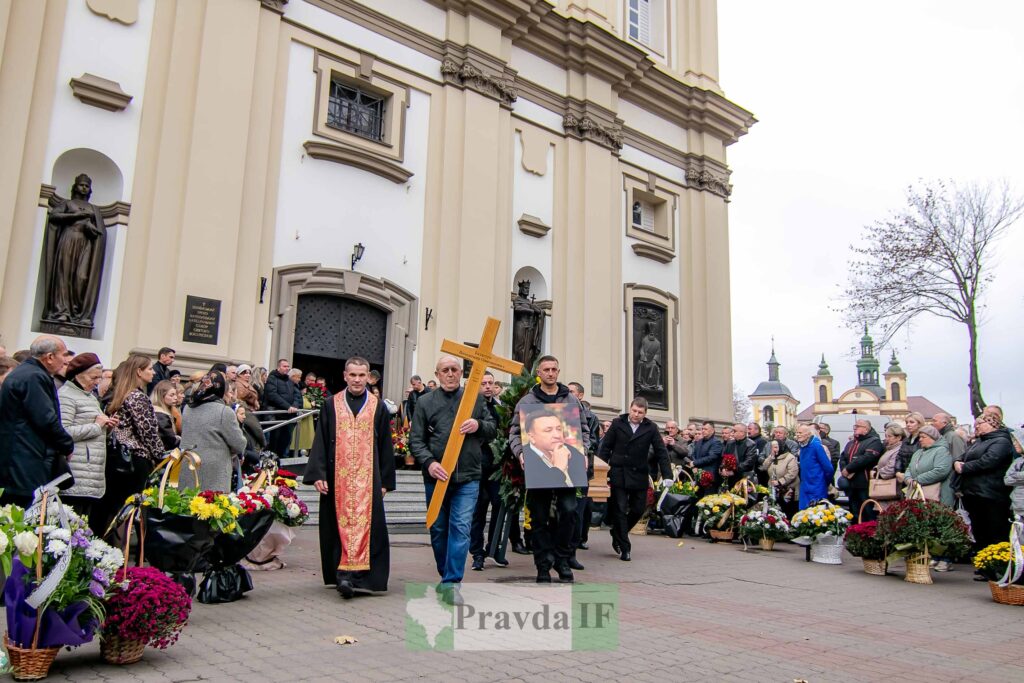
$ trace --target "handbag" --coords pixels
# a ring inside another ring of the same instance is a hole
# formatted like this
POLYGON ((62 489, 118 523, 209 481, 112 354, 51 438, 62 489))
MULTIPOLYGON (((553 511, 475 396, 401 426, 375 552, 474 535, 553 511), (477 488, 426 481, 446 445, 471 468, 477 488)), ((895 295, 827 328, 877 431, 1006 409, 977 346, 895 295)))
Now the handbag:
POLYGON ((107 466, 110 472, 117 474, 130 474, 134 473, 133 449, 119 440, 116 435, 116 431, 111 431, 107 443, 107 466))
POLYGON ((877 500, 894 500, 898 498, 898 483, 896 479, 882 479, 878 478, 878 471, 876 467, 868 473, 868 497, 877 500))
POLYGON ((958 495, 954 506, 954 510, 956 513, 963 521, 967 527, 968 531, 968 536, 971 543, 975 543, 975 538, 973 532, 971 518, 963 503, 962 498, 958 495))
POLYGON ((57 479, 66 474, 70 476, 57 485, 58 489, 62 491, 66 491, 74 485, 75 481, 73 472, 70 467, 66 454, 54 454, 51 476, 51 480, 57 479))

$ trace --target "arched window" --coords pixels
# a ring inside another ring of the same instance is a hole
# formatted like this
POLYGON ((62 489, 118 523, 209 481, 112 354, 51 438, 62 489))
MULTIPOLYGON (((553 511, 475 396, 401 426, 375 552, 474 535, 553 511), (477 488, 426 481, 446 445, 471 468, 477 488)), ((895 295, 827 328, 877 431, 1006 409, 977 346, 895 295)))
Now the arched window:
POLYGON ((769 423, 774 424, 774 409, 770 406, 765 406, 762 411, 763 419, 763 423, 769 423))
POLYGON ((819 389, 818 403, 827 403, 827 391, 826 386, 820 384, 819 389))
POLYGON ((901 400, 901 396, 900 387, 899 383, 893 382, 891 385, 890 400, 895 401, 901 400))

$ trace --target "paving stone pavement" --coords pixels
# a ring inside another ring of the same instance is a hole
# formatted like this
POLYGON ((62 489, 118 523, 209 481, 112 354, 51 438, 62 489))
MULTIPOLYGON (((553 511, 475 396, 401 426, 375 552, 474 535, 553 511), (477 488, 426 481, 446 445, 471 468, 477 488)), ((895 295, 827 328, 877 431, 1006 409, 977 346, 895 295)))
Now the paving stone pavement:
MULTIPOLYGON (((590 550, 578 553, 587 570, 577 573, 578 580, 618 583, 620 590, 620 644, 618 650, 591 652, 419 652, 405 648, 405 582, 437 580, 426 536, 393 536, 390 593, 345 601, 320 583, 316 531, 301 529, 284 556, 289 566, 281 571, 252 573, 257 588, 237 603, 211 606, 195 603, 190 623, 178 644, 166 651, 148 650, 142 662, 122 668, 103 664, 95 642, 58 656, 50 679, 164 682, 395 681, 604 681, 621 678, 633 681, 809 681, 970 681, 974 683, 1024 681, 1024 660, 1019 653, 1024 631, 1024 609, 992 603, 986 584, 972 581, 972 571, 962 564, 952 573, 934 575, 934 586, 905 584, 900 566, 887 578, 863 574, 859 559, 847 556, 841 567, 805 563, 803 548, 781 543, 774 552, 743 551, 741 547, 687 538, 683 543, 657 535, 633 539, 633 561, 625 564, 612 554, 607 533, 593 530, 590 550), (333 644, 338 635, 353 635, 359 642, 350 646, 333 644)), ((510 567, 466 572, 467 583, 534 577, 531 558, 512 554, 510 567)))

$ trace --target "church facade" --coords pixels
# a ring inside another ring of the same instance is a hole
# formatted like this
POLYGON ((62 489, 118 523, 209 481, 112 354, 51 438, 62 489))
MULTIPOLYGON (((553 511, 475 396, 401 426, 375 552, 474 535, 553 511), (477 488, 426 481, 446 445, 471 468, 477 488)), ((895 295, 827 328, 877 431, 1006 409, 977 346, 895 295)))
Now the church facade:
POLYGON ((51 211, 79 174, 87 174, 105 229, 102 267, 90 329, 68 342, 75 351, 96 351, 105 363, 174 346, 183 370, 231 360, 271 366, 280 356, 331 377, 349 355, 365 355, 382 372, 385 396, 399 399, 410 373, 430 374, 442 339, 475 342, 488 315, 503 321, 495 353, 512 355, 517 284, 528 280, 530 308, 543 311, 540 347, 562 359, 562 379, 582 381, 598 413, 620 411, 636 392, 650 399, 652 417, 730 416, 732 380, 727 206, 731 190, 725 150, 755 123, 750 113, 726 99, 718 82, 716 0, 292 0, 0 0, 0 246, 0 343, 22 349, 40 331, 48 269, 42 254, 51 211))

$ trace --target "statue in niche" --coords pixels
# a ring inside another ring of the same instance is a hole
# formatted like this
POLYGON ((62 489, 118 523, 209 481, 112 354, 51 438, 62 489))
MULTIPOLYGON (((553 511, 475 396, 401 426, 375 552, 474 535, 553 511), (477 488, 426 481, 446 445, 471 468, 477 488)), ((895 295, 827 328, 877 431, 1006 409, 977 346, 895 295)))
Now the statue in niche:
POLYGON ((643 303, 635 303, 633 315, 634 345, 634 394, 647 398, 651 406, 657 408, 667 408, 665 330, 666 315, 663 308, 643 303))
POLYGON ((529 294, 531 285, 530 280, 524 280, 517 283, 517 292, 512 301, 513 315, 513 332, 512 353, 513 359, 523 363, 527 369, 532 370, 533 365, 540 356, 543 342, 543 332, 545 312, 529 294))
POLYGON ((92 334, 104 262, 106 243, 106 227, 99 208, 88 201, 92 193, 92 180, 87 174, 78 174, 71 189, 71 200, 55 196, 51 199, 43 243, 43 276, 44 298, 41 323, 43 331, 70 336, 89 338, 92 334))

